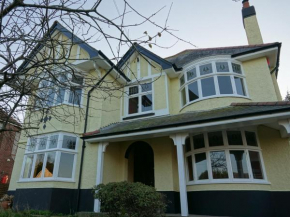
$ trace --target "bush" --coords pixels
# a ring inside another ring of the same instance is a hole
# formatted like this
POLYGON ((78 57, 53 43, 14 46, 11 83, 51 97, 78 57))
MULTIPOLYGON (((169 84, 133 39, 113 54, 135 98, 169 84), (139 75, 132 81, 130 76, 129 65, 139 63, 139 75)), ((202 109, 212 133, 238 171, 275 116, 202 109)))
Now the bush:
POLYGON ((164 197, 161 193, 156 192, 155 188, 139 183, 120 182, 118 183, 110 183, 105 185, 101 184, 93 188, 96 192, 94 197, 100 200, 102 212, 107 212, 110 217, 160 217, 164 216, 165 209, 166 207, 164 197))

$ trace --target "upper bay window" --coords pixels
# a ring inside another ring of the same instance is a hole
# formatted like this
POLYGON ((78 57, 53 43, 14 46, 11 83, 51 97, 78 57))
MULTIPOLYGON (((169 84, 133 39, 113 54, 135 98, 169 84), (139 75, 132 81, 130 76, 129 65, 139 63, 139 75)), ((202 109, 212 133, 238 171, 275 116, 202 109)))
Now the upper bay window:
POLYGON ((73 181, 74 179, 74 171, 76 159, 77 151, 77 143, 78 139, 75 135, 71 134, 61 133, 55 134, 47 134, 42 136, 34 137, 29 138, 26 151, 24 158, 20 181, 39 181, 50 180, 73 181))
POLYGON ((138 85, 128 87, 128 93, 127 110, 127 114, 130 115, 136 114, 140 114, 152 111, 153 110, 152 83, 148 82, 149 83, 145 83, 138 85))
POLYGON ((57 80, 53 78, 43 77, 39 84, 39 88, 37 94, 40 98, 36 100, 36 108, 43 108, 61 104, 68 104, 77 106, 81 106, 82 97, 82 93, 83 77, 77 75, 67 74, 63 74, 56 76, 57 80))
POLYGON ((248 97, 245 84, 245 77, 243 73, 242 68, 240 64, 225 60, 221 60, 219 61, 213 61, 196 65, 192 67, 185 71, 185 73, 181 75, 180 79, 180 83, 181 103, 182 107, 188 104, 199 100, 216 97, 228 96, 243 97, 248 97))
POLYGON ((236 130, 233 129, 229 130, 194 134, 187 138, 185 144, 185 156, 187 172, 187 180, 189 184, 232 182, 232 183, 239 182, 266 182, 266 177, 263 165, 261 149, 260 149, 256 133, 255 131, 247 130, 236 130))

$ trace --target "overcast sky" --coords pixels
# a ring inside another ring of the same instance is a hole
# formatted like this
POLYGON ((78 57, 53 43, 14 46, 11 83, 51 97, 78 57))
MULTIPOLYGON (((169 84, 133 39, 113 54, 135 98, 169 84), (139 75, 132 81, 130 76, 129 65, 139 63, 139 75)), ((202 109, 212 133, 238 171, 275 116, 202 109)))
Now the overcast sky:
MULTIPOLYGON (((175 0, 171 1, 165 0, 148 0, 142 1, 138 0, 128 0, 139 11, 148 16, 163 6, 167 7, 158 15, 153 19, 157 22, 164 24, 169 9, 172 1, 173 4, 168 23, 171 28, 178 30, 175 34, 183 39, 191 42, 199 48, 218 47, 244 45, 248 44, 245 31, 243 25, 241 12, 242 6, 242 1, 236 2, 229 0, 175 0)), ((250 0, 250 4, 255 6, 258 20, 264 41, 264 43, 277 42, 282 42, 282 48, 279 74, 278 79, 282 96, 285 96, 288 89, 290 91, 290 10, 290 4, 289 0, 250 0)), ((195 48, 186 43, 180 42, 169 49, 162 49, 155 46, 150 50, 162 57, 173 55, 185 49, 191 49, 195 48)), ((100 10, 108 11, 111 17, 115 17, 118 14, 117 9, 122 12, 122 6, 121 1, 115 0, 116 4, 114 4, 114 0, 103 0, 100 10)), ((130 29, 129 32, 132 37, 144 31, 146 31, 150 34, 157 34, 156 30, 150 24, 146 24, 138 29, 130 29)), ((160 45, 172 45, 175 41, 173 37, 162 36, 159 40, 160 45)), ((98 44, 96 48, 101 50, 110 57, 110 50, 104 44, 98 44)), ((126 18, 125 23, 134 22, 129 19, 126 18)))

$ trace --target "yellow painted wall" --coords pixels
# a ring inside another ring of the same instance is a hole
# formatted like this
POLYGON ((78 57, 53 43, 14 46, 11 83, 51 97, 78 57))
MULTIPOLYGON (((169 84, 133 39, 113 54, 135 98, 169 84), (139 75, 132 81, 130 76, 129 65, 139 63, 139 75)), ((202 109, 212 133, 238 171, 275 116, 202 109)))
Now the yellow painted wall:
POLYGON ((154 109, 156 110, 165 109, 167 108, 166 99, 166 91, 165 79, 168 79, 164 75, 159 77, 159 76, 154 78, 155 81, 153 82, 154 88, 154 109))
MULTIPOLYGON (((277 80, 275 73, 274 71, 272 74, 273 75, 271 75, 275 90, 277 97, 278 100, 281 101, 282 101, 282 97, 281 94, 277 80)), ((272 68, 271 71, 273 70, 272 68)))
POLYGON ((244 19, 244 24, 246 32, 249 45, 262 44, 263 44, 263 41, 262 36, 256 16, 251 16, 244 19))

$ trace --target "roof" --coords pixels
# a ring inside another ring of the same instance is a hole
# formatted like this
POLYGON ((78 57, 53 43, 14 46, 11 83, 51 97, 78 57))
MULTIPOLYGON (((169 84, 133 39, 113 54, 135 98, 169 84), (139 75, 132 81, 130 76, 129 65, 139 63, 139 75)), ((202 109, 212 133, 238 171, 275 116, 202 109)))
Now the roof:
POLYGON ((176 127, 190 125, 197 125, 202 123, 233 119, 235 118, 256 116, 275 113, 284 112, 290 111, 290 102, 264 102, 262 103, 234 103, 229 106, 215 109, 211 110, 202 111, 188 112, 180 114, 136 120, 116 123, 100 129, 93 132, 89 132, 84 135, 85 139, 115 135, 131 133, 132 132, 138 132, 158 129, 162 129, 172 127, 176 127))
MULTIPOLYGON (((8 116, 7 112, 3 111, 5 110, 0 109, 0 121, 7 121, 8 116)), ((15 125, 21 127, 21 124, 16 120, 12 117, 10 117, 8 121, 8 123, 14 124, 15 125)))
POLYGON ((236 56, 240 54, 246 54, 246 53, 259 51, 262 49, 267 49, 272 47, 282 45, 279 43, 267 43, 269 44, 251 45, 238 46, 226 47, 209 48, 199 49, 193 49, 185 50, 179 53, 169 57, 166 57, 165 59, 180 68, 189 63, 195 60, 202 58, 219 55, 232 55, 236 56))

